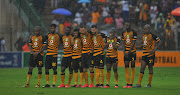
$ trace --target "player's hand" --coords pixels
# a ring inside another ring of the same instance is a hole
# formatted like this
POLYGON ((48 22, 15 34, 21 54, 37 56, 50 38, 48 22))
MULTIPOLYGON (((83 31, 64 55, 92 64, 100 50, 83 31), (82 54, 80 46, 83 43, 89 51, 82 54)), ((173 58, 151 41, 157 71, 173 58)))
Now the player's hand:
POLYGON ((155 53, 155 50, 153 50, 149 52, 149 56, 150 55, 155 53))
POLYGON ((126 53, 125 54, 125 58, 128 58, 128 55, 130 54, 126 53))

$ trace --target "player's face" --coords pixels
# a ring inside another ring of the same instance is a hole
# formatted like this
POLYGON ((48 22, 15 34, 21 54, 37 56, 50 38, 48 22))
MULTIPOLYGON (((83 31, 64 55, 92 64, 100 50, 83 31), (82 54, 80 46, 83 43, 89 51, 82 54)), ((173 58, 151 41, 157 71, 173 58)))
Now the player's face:
POLYGON ((87 33, 86 32, 86 30, 83 26, 83 28, 80 28, 80 32, 83 34, 87 33))
POLYGON ((151 30, 147 27, 144 27, 144 31, 145 33, 149 33, 150 31, 151 30))
POLYGON ((69 30, 71 29, 66 27, 65 30, 65 34, 69 34, 71 30, 69 30))
POLYGON ((114 31, 110 31, 110 37, 116 36, 115 35, 114 31))
POLYGON ((39 35, 40 33, 39 29, 35 28, 35 30, 34 30, 36 35, 39 35))
POLYGON ((77 38, 78 36, 78 32, 76 31, 74 31, 74 37, 77 38))
POLYGON ((128 23, 125 24, 126 29, 130 29, 130 24, 128 23))
POLYGON ((91 30, 92 34, 96 34, 97 33, 97 29, 95 28, 91 28, 91 30))
POLYGON ((54 27, 50 27, 51 32, 55 32, 56 28, 54 27))

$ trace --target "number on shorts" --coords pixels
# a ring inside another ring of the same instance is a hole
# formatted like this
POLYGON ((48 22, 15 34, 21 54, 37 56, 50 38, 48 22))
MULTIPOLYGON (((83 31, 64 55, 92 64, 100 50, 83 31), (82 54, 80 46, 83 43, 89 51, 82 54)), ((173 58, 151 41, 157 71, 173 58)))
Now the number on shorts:
POLYGON ((134 61, 134 57, 133 56, 132 61, 134 61))
POLYGON ((39 66, 42 66, 42 61, 39 61, 39 66))
POLYGON ((52 66, 56 66, 56 62, 54 62, 53 61, 52 66))
POLYGON ((149 63, 153 63, 153 60, 151 59, 150 58, 149 63))

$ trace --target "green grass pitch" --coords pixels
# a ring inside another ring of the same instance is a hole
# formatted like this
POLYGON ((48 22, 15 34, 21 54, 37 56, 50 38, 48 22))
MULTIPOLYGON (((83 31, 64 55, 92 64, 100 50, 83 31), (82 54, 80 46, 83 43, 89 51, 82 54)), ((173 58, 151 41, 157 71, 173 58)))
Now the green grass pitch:
MULTIPOLYGON (((151 88, 122 88, 122 86, 126 85, 125 74, 123 66, 118 68, 119 76, 119 88, 114 88, 115 83, 113 71, 112 73, 110 83, 110 88, 59 88, 35 88, 35 86, 37 82, 37 68, 34 69, 33 74, 31 78, 30 84, 30 88, 22 88, 22 86, 26 83, 26 79, 28 68, 1 68, 0 71, 0 95, 180 95, 180 68, 176 67, 155 67, 154 70, 154 74, 151 88)), ((146 68, 146 69, 143 80, 142 81, 142 86, 145 86, 148 82, 148 68, 146 68)), ((137 84, 138 80, 138 76, 140 69, 138 66, 136 69, 136 76, 134 81, 134 85, 137 84)), ((60 76, 60 68, 58 68, 58 74, 56 86, 60 85, 61 81, 60 76)), ((43 73, 41 83, 41 87, 46 84, 44 70, 43 68, 43 73)), ((50 82, 52 86, 52 70, 50 70, 50 82)), ((66 70, 66 84, 68 80, 68 70, 66 70)), ((71 87, 74 83, 74 77, 71 83, 71 87)), ((90 77, 89 79, 89 84, 90 82, 90 77)), ((106 80, 105 78, 105 82, 106 84, 106 80)))

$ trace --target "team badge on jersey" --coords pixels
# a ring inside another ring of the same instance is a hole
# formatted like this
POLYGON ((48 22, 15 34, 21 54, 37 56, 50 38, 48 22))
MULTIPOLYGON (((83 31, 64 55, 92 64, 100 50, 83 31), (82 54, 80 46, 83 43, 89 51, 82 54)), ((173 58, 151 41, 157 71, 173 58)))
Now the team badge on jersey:
POLYGON ((145 45, 147 45, 147 37, 145 37, 144 44, 145 45))
POLYGON ((69 47, 68 44, 67 40, 68 42, 68 38, 65 39, 66 43, 65 41, 65 47, 69 47))
POLYGON ((94 45, 97 45, 97 41, 95 36, 94 39, 94 45))
POLYGON ((126 43, 127 41, 127 43, 131 43, 129 37, 129 35, 127 35, 126 43))
POLYGON ((86 36, 84 35, 83 34, 84 39, 83 40, 83 44, 87 44, 86 40, 86 36))
POLYGON ((74 48, 79 48, 77 46, 77 42, 79 41, 75 40, 74 48))

